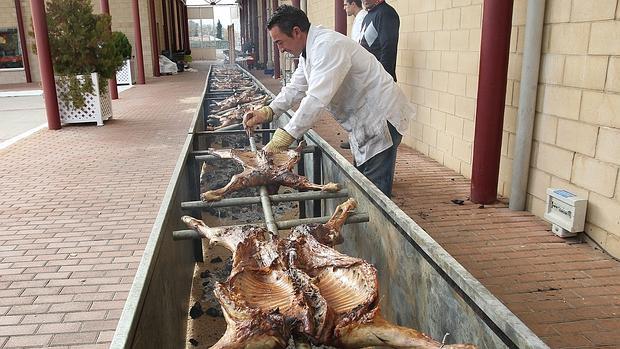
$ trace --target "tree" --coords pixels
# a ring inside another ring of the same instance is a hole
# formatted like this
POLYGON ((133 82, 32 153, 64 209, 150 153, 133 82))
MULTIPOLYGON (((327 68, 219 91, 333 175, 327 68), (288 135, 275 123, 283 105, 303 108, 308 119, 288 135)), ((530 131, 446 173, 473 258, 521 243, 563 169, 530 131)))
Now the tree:
POLYGON ((223 39, 222 30, 222 25, 220 21, 221 20, 218 20, 216 28, 216 37, 219 39, 223 39))
MULTIPOLYGON (((123 54, 118 50, 110 28, 111 16, 104 14, 93 14, 92 7, 90 0, 52 0, 47 3, 47 15, 50 49, 54 71, 61 83, 68 84, 69 88, 68 92, 60 94, 61 99, 71 103, 77 110, 85 105, 84 95, 93 93, 93 83, 88 74, 96 72, 104 79, 115 78, 115 74, 123 65, 123 54), (79 80, 76 75, 87 75, 83 83, 79 80)), ((100 83, 99 87, 101 94, 107 89, 107 84, 100 83)))

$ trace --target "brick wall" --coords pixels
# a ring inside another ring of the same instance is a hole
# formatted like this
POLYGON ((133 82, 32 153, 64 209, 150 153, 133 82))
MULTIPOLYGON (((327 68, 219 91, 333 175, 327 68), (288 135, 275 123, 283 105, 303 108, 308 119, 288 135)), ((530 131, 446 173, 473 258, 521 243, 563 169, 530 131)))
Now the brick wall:
MULTIPOLYGON (((620 69, 620 9, 618 0, 550 0, 547 5, 543 42, 540 81, 537 102, 533 154, 527 208, 539 216, 543 214, 546 187, 564 187, 589 200, 586 231, 591 238, 616 257, 620 257, 620 177, 618 173, 620 165, 620 69)), ((519 26, 519 34, 525 29, 519 26)), ((508 183, 508 177, 503 180, 508 183)))

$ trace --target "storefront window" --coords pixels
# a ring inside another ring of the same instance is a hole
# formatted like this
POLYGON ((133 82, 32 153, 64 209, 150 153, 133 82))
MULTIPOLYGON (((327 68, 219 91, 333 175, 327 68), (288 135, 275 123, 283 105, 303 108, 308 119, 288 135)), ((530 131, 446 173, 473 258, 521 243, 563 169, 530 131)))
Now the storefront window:
POLYGON ((22 54, 17 28, 0 28, 0 69, 15 68, 23 68, 22 54))

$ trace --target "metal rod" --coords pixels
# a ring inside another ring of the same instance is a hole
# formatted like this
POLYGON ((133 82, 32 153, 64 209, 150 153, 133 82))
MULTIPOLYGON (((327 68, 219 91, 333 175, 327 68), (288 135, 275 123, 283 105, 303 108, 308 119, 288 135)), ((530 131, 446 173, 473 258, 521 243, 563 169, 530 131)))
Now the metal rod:
MULTIPOLYGON (((303 224, 311 224, 315 223, 322 224, 326 223, 332 217, 328 216, 324 216, 322 217, 288 220, 275 223, 278 229, 288 229, 303 224)), ((180 230, 173 232, 173 240, 201 239, 203 237, 193 230, 180 230)), ((354 213, 349 216, 344 224, 362 223, 370 221, 368 213, 354 213)), ((234 226, 227 226, 217 227, 217 229, 223 230, 238 227, 244 225, 236 225, 234 226)), ((253 223, 250 225, 264 227, 265 223, 253 223)))
MULTIPOLYGON (((269 195, 270 202, 275 203, 283 202, 300 201, 323 199, 330 199, 347 197, 349 192, 345 189, 335 193, 318 191, 298 192, 286 194, 269 195)), ((257 204, 261 202, 260 197, 242 197, 240 198, 234 198, 224 199, 220 201, 212 202, 195 201, 183 202, 181 204, 181 208, 185 210, 200 208, 216 208, 237 206, 246 205, 257 204)))
MULTIPOLYGON (((278 228, 275 222, 273 215, 271 204, 266 186, 259 186, 260 199, 263 209, 265 222, 268 230, 275 234, 278 232, 278 228)), ((256 152, 256 146, 255 141, 252 135, 250 133, 249 139, 250 143, 250 147, 253 152, 256 152)))
MULTIPOLYGON (((191 153, 195 155, 195 159, 199 161, 204 161, 216 159, 220 159, 219 158, 216 154, 215 156, 212 151, 206 150, 202 150, 198 151, 195 151, 191 153)), ((303 148, 301 152, 303 154, 310 153, 314 153, 316 146, 312 145, 313 146, 308 146, 303 148)), ((295 148, 290 148, 293 149, 295 148)))
MULTIPOLYGON (((228 134, 245 134, 246 130, 229 130, 221 131, 215 130, 217 131, 199 131, 194 133, 195 135, 200 136, 207 135, 228 134)), ((276 129, 258 129, 253 132, 257 133, 271 133, 275 132, 276 129)))

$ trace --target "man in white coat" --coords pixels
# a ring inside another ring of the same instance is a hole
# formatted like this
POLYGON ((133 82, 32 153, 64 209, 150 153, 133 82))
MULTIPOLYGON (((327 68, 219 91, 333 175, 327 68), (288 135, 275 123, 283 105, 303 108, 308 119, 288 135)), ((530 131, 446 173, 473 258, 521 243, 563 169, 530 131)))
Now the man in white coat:
POLYGON ((362 0, 345 0, 343 5, 347 16, 354 16, 354 20, 351 31, 350 36, 354 41, 359 42, 361 37, 362 25, 364 18, 368 12, 362 8, 362 0))
POLYGON ((300 59, 299 64, 292 77, 290 84, 286 85, 269 105, 248 113, 244 117, 244 127, 250 128, 273 119, 291 108, 294 103, 301 101, 299 107, 291 119, 284 127, 277 130, 266 147, 266 151, 281 151, 287 149, 294 140, 298 139, 318 121, 321 110, 326 108, 348 133, 355 166, 386 195, 391 196, 397 148, 415 112, 409 104, 405 95, 373 55, 356 42, 332 30, 311 25, 303 11, 288 5, 281 5, 274 13, 267 26, 273 40, 282 52, 289 52, 300 59))

